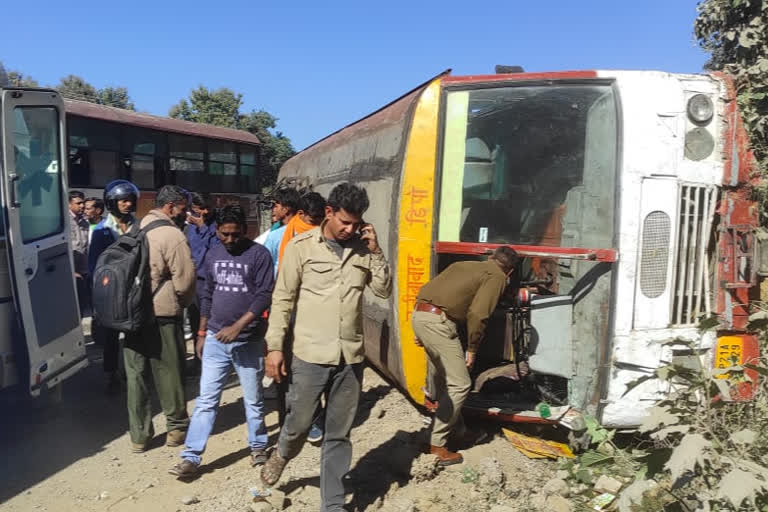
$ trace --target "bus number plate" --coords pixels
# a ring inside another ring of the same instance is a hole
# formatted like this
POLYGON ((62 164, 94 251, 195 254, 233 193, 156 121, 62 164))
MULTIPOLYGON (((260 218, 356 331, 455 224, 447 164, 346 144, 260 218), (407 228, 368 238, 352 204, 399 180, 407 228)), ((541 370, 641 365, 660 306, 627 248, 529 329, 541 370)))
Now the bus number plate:
MULTIPOLYGON (((715 357, 715 368, 720 369, 724 369, 736 365, 741 364, 743 352, 743 341, 740 337, 734 336, 726 336, 718 338, 717 343, 715 357)), ((726 373, 717 376, 717 378, 724 379, 730 376, 726 373)))

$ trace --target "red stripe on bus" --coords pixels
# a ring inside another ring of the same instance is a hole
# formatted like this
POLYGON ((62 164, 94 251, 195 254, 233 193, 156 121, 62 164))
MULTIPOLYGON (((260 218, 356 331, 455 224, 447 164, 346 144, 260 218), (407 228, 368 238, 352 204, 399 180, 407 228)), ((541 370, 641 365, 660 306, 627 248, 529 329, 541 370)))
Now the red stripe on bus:
POLYGON ((541 257, 554 257, 580 259, 603 262, 618 262, 618 251, 614 249, 604 249, 541 246, 531 245, 501 244, 458 242, 436 242, 435 249, 437 253, 473 255, 484 255, 489 254, 497 248, 505 245, 512 248, 522 256, 541 257))
POLYGON ((569 79, 585 79, 597 77, 597 71, 564 71, 560 72, 546 72, 524 73, 485 75, 447 76, 442 78, 442 84, 464 83, 479 82, 492 82, 522 80, 546 80, 569 79))

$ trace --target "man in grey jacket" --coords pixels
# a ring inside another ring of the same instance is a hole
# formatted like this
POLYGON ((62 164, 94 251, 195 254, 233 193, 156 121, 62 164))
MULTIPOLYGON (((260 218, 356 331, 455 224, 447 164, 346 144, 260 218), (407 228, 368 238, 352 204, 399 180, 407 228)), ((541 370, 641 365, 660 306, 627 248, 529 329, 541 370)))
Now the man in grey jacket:
POLYGON ((128 335, 125 342, 124 357, 127 385, 127 398, 130 433, 133 452, 146 451, 147 444, 154 434, 153 430, 148 377, 151 370, 166 421, 167 431, 166 446, 179 446, 183 444, 189 422, 182 379, 185 351, 182 323, 182 311, 193 301, 195 294, 196 276, 194 262, 185 236, 177 226, 179 221, 185 218, 188 204, 188 194, 183 188, 169 184, 159 191, 156 198, 156 207, 143 218, 140 224, 142 228, 157 220, 165 220, 169 224, 149 231, 146 236, 148 246, 152 296, 155 318, 145 326, 141 332, 128 335))

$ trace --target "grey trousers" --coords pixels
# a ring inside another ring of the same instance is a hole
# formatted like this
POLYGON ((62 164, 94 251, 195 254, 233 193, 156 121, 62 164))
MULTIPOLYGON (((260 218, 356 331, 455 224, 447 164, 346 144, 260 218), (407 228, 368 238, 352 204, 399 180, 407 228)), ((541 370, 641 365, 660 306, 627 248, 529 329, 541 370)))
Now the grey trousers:
POLYGON ((278 442, 278 452, 282 458, 290 459, 299 454, 305 442, 323 392, 327 392, 327 401, 325 417, 325 430, 322 447, 320 484, 322 504, 320 512, 335 512, 343 510, 345 496, 342 478, 349 471, 352 453, 352 448, 349 436, 356 413, 361 390, 363 363, 354 364, 324 365, 309 363, 293 356, 289 378, 289 387, 286 400, 287 412, 278 442))

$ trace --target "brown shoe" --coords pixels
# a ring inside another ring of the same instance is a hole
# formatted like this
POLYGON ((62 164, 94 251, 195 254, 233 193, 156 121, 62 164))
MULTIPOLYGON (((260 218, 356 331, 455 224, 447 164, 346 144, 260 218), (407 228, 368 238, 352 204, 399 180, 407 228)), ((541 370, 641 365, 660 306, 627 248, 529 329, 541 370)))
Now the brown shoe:
POLYGON ((270 487, 277 483, 284 469, 288 462, 288 460, 279 455, 277 448, 275 448, 266 462, 262 467, 260 475, 262 482, 269 487, 270 487))
POLYGON ((146 451, 147 449, 147 444, 145 443, 135 443, 131 442, 131 452, 134 453, 142 453, 146 451))
POLYGON ((429 449, 429 453, 436 456, 438 459, 438 465, 442 467, 457 464, 463 463, 463 458, 461 454, 451 451, 444 447, 430 445, 429 449))
POLYGON ((176 476, 177 478, 182 479, 191 478, 197 476, 199 471, 197 465, 192 462, 188 460, 184 459, 179 463, 169 469, 169 473, 176 476))
POLYGON ((168 432, 166 438, 166 443, 165 443, 167 447, 176 447, 181 446, 184 444, 186 436, 186 432, 181 430, 176 429, 168 432))

